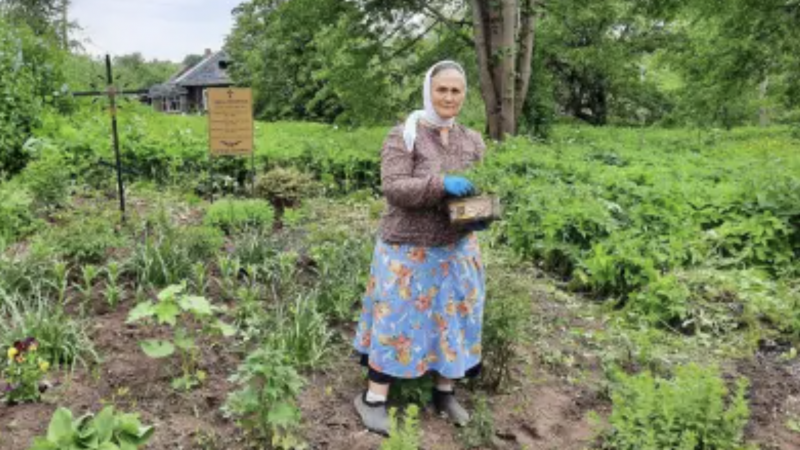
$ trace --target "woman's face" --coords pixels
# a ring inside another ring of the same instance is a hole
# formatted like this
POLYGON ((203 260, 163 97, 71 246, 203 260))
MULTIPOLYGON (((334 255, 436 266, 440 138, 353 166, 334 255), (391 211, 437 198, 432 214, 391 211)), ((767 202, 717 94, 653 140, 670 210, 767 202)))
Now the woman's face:
POLYGON ((431 95, 434 108, 437 114, 443 119, 450 119, 456 117, 459 113, 465 100, 465 80, 461 73, 455 69, 445 69, 434 76, 431 81, 431 95))

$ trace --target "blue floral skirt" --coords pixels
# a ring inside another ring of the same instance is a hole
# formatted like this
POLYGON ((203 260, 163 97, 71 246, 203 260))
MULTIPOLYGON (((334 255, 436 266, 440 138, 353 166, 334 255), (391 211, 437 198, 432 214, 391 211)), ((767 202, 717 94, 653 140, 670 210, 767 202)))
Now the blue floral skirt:
POLYGON ((485 295, 485 277, 477 237, 472 233, 455 244, 441 247, 428 247, 388 244, 379 239, 375 248, 369 281, 363 300, 363 307, 354 343, 355 349, 363 355, 367 355, 369 367, 378 372, 400 378, 417 378, 432 370, 445 377, 454 379, 461 378, 481 361, 481 337, 485 295))

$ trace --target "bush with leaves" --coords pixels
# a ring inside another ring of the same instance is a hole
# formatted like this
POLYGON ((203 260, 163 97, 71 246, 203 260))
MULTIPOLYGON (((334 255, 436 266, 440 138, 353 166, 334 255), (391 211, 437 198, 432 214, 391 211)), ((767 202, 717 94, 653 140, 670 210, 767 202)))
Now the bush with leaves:
POLYGON ((493 265, 487 265, 490 271, 487 277, 487 298, 485 304, 482 344, 483 367, 481 373, 481 382, 490 390, 497 391, 511 380, 511 370, 518 357, 519 346, 529 339, 529 328, 532 315, 530 290, 521 277, 520 268, 512 269, 505 263, 498 260, 497 268, 493 265))
POLYGON ((690 364, 676 368, 674 378, 666 379, 655 377, 648 372, 636 375, 616 374, 612 391, 613 410, 609 419, 610 429, 605 437, 604 448, 619 450, 652 449, 669 449, 692 450, 700 448, 711 450, 731 450, 744 448, 743 435, 749 416, 749 410, 746 398, 748 382, 743 377, 737 381, 735 391, 730 393, 717 369, 690 364))
POLYGON ((276 226, 281 227, 283 214, 285 209, 297 206, 305 198, 311 195, 316 188, 316 183, 312 176, 290 167, 291 168, 275 168, 264 174, 258 176, 256 180, 255 189, 257 196, 270 202, 273 206, 275 210, 276 226))
POLYGON ((459 438, 464 448, 471 449, 481 449, 494 448, 495 428, 493 415, 485 396, 480 396, 475 403, 475 407, 469 422, 465 428, 459 432, 459 438))
POLYGON ((34 240, 33 251, 38 254, 54 256, 75 265, 100 264, 105 260, 109 251, 118 247, 124 247, 126 243, 126 237, 117 232, 114 222, 109 216, 100 214, 96 215, 78 213, 67 216, 68 222, 63 225, 48 228, 46 232, 39 234, 34 240))
POLYGON ((253 443, 265 443, 279 449, 291 449, 300 448, 301 442, 296 434, 300 424, 300 412, 296 399, 305 381, 293 366, 286 353, 268 346, 263 346, 250 353, 229 380, 240 388, 230 394, 223 408, 226 415, 236 420, 239 425, 245 429, 253 443))
POLYGON ((419 427, 419 406, 412 404, 405 409, 404 421, 402 425, 399 424, 396 408, 391 408, 389 412, 390 426, 389 437, 382 442, 380 450, 417 450, 420 448, 421 434, 419 427))
POLYGON ((162 358, 170 356, 177 351, 180 357, 182 376, 173 380, 172 385, 175 389, 188 390, 203 382, 206 376, 205 372, 199 369, 200 348, 198 342, 201 336, 218 334, 227 337, 236 334, 236 329, 215 316, 221 311, 220 307, 212 305, 205 297, 185 295, 186 283, 167 287, 159 293, 157 304, 149 300, 139 303, 130 312, 126 323, 135 323, 146 319, 150 319, 161 325, 168 325, 173 328, 173 336, 171 340, 146 340, 139 343, 142 349, 150 358, 162 358), (194 327, 195 322, 201 327, 199 330, 194 327))
POLYGON ((45 437, 36 437, 30 450, 91 450, 95 449, 112 450, 136 450, 145 448, 156 430, 151 426, 142 426, 137 414, 125 413, 116 413, 112 406, 107 406, 98 415, 88 414, 75 419, 71 411, 62 407, 55 411, 51 420, 45 437))
POLYGON ((224 243, 224 237, 218 229, 205 226, 195 227, 175 227, 170 224, 163 223, 158 225, 144 235, 143 242, 137 244, 129 264, 140 285, 160 287, 180 283, 193 275, 193 266, 199 261, 211 260, 224 243))
POLYGON ((73 369, 76 364, 85 365, 99 361, 99 357, 89 336, 87 325, 67 315, 59 305, 53 305, 50 299, 39 294, 33 295, 22 295, 18 293, 11 293, 0 289, 0 346, 10 346, 13 342, 22 340, 28 337, 35 337, 38 343, 38 353, 46 361, 54 366, 63 365, 73 369))
POLYGON ((28 151, 35 156, 21 174, 22 179, 34 198, 37 207, 50 209, 64 206, 68 200, 72 174, 67 157, 61 150, 45 144, 37 145, 46 141, 30 140, 24 148, 37 148, 28 151))
POLYGON ((253 200, 231 199, 225 198, 217 201, 208 207, 204 220, 204 223, 208 226, 219 228, 229 235, 249 229, 269 229, 272 227, 275 214, 271 205, 265 201, 259 200, 253 200))
POLYGON ((35 230, 39 221, 32 213, 33 197, 25 186, 15 180, 14 182, 0 183, 0 252, 9 245, 24 237, 35 230))
POLYGON ((373 248, 373 244, 370 240, 352 237, 339 242, 326 242, 311 248, 310 252, 317 275, 317 302, 322 312, 334 319, 343 322, 352 320, 355 315, 355 308, 359 303, 364 291, 369 274, 370 260, 373 248))
POLYGON ((39 123, 41 114, 48 104, 53 104, 55 99, 62 95, 64 86, 61 66, 63 55, 54 41, 46 36, 38 36, 27 26, 0 15, 0 94, 3 98, 0 106, 0 180, 17 173, 26 165, 31 156, 23 147, 25 143, 39 123))

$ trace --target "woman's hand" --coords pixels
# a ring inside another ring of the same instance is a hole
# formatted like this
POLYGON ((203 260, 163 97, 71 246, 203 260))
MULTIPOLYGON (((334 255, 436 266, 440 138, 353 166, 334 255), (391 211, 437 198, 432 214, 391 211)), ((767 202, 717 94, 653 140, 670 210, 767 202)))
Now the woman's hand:
POLYGON ((455 197, 465 197, 474 194, 475 190, 474 186, 468 179, 458 176, 444 176, 444 188, 446 193, 455 197))

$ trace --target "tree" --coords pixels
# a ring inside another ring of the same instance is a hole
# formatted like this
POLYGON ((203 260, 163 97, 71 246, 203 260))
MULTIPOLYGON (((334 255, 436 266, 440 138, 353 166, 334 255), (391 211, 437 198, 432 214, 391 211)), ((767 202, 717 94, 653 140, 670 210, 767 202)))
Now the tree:
POLYGON ((471 0, 476 54, 479 67, 481 90, 485 104, 489 135, 495 139, 503 139, 506 134, 516 134, 517 123, 527 96, 531 72, 531 66, 537 20, 535 0, 471 0))
POLYGON ((52 40, 39 36, 23 22, 12 23, 0 15, 0 95, 4 96, 0 104, 0 180, 21 170, 32 156, 24 145, 40 122, 41 112, 49 105, 57 105, 63 93, 63 75, 61 69, 63 54, 52 40))
POLYGON ((182 63, 183 67, 192 67, 199 63, 200 62, 205 58, 203 55, 197 54, 188 54, 184 59, 182 63))

